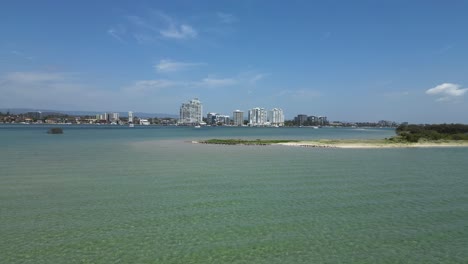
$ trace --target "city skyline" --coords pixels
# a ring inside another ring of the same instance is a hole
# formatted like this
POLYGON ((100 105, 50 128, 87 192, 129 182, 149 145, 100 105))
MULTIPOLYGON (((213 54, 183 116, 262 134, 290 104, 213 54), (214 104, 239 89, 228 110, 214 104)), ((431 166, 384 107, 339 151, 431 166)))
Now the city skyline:
MULTIPOLYGON (((234 110, 232 117, 228 115, 222 114, 215 112, 207 112, 206 118, 204 117, 203 104, 198 98, 193 98, 186 103, 182 103, 179 110, 179 117, 178 124, 183 125, 230 125, 232 120, 234 125, 244 125, 243 111, 238 110, 234 110)), ((248 115, 246 121, 249 126, 284 126, 285 120, 283 110, 279 108, 274 108, 270 110, 263 108, 255 107, 247 111, 248 115)))
POLYGON ((9 1, 2 4, 0 15, 2 38, 0 42, 0 108, 27 108, 78 111, 133 111, 176 115, 181 102, 189 98, 202 98, 206 110, 229 114, 235 109, 247 110, 254 106, 283 109, 287 120, 299 114, 322 113, 333 120, 348 121, 389 120, 417 123, 468 123, 468 52, 465 48, 468 44, 466 31, 468 2, 456 1, 449 3, 434 1, 372 1, 322 3, 305 1, 286 3, 279 1, 210 1, 190 2, 182 1, 160 2, 140 1, 136 4, 126 1, 73 2, 51 1, 31 2, 9 1))

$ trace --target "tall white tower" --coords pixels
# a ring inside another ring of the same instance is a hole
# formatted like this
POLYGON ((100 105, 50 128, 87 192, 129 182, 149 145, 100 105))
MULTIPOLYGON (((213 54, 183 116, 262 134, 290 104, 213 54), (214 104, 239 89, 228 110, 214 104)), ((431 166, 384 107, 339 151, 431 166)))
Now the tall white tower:
POLYGON ((194 98, 187 103, 183 103, 181 107, 180 108, 180 117, 179 122, 180 124, 189 125, 197 125, 201 123, 202 123, 202 105, 198 98, 194 98))
POLYGON ((133 124, 133 118, 134 120, 133 114, 133 113, 134 112, 130 111, 128 113, 128 122, 129 124, 133 124))
POLYGON ((249 126, 264 126, 267 122, 267 111, 263 108, 256 107, 249 110, 248 115, 249 122, 249 126))

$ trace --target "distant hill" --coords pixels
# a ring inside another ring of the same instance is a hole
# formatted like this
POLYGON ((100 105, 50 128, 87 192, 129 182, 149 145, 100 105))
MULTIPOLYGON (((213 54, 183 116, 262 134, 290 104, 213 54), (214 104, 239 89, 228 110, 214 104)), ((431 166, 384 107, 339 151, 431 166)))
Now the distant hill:
MULTIPOLYGON (((4 113, 9 112, 12 114, 19 114, 29 112, 40 111, 44 113, 59 113, 76 116, 93 115, 114 112, 112 111, 72 111, 58 110, 44 109, 22 108, 0 108, 0 112, 4 113)), ((144 118, 148 118, 155 117, 162 118, 166 117, 173 118, 178 118, 178 115, 162 113, 152 113, 138 112, 134 112, 134 116, 144 118)), ((123 117, 128 117, 128 112, 117 112, 123 117)))

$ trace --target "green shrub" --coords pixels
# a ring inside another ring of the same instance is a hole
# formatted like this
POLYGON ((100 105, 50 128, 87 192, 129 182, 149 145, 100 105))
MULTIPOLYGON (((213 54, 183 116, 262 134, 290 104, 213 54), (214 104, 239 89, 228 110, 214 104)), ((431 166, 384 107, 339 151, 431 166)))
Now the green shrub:
POLYGON ((49 129, 47 133, 52 134, 63 134, 63 129, 61 128, 52 128, 50 129, 49 129))

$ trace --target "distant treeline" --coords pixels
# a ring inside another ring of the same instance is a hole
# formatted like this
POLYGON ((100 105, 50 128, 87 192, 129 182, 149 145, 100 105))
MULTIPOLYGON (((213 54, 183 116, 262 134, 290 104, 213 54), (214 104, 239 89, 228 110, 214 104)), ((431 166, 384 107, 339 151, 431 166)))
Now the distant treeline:
POLYGON ((468 140, 468 125, 460 124, 434 124, 430 125, 401 125, 396 129, 396 133, 403 139, 410 142, 416 142, 420 139, 435 140, 468 140))

